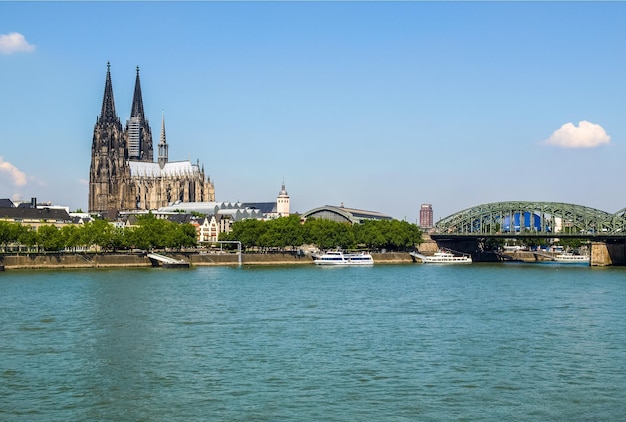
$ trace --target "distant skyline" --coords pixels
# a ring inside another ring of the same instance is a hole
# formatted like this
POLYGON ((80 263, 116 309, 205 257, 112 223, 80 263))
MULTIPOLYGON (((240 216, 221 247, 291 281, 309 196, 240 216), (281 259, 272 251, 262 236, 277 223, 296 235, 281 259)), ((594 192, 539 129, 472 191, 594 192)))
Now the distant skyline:
POLYGON ((374 211, 417 223, 421 204, 433 204, 434 222, 457 211, 484 203, 513 200, 566 202, 614 212, 626 207, 620 183, 626 154, 626 2, 87 2, 0 2, 0 198, 48 201, 86 211, 93 127, 100 112, 107 66, 110 61, 116 111, 123 124, 129 116, 137 65, 140 69, 144 107, 156 140, 164 112, 170 160, 199 160, 214 183, 217 201, 265 202, 276 199, 283 181, 291 199, 291 211, 302 213, 326 204, 374 211))

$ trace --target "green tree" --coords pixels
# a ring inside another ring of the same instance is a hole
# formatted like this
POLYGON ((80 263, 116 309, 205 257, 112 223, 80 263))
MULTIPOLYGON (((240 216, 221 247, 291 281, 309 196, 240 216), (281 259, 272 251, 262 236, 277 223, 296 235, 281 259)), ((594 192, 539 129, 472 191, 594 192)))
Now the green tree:
POLYGON ((56 226, 52 225, 41 225, 37 230, 37 242, 44 250, 49 251, 58 251, 64 249, 64 242, 62 237, 61 232, 56 226))
POLYGON ((37 245, 38 237, 37 232, 34 228, 25 226, 21 226, 20 234, 18 239, 18 243, 29 247, 33 247, 37 245))
POLYGON ((309 243, 317 245, 320 249, 328 249, 337 247, 345 249, 353 248, 356 244, 354 232, 351 224, 332 221, 324 219, 307 219, 304 226, 304 237, 305 243, 309 243))
POLYGON ((5 252, 7 247, 10 243, 15 243, 18 241, 20 234, 20 225, 16 223, 13 223, 5 221, 0 221, 0 245, 1 243, 5 252))
POLYGON ((178 249, 185 247, 191 247, 197 244, 195 228, 189 224, 179 224, 171 222, 168 222, 165 237, 165 241, 166 247, 178 249))
POLYGON ((535 237, 525 237, 520 239, 521 243, 526 246, 530 248, 535 248, 540 246, 546 244, 547 240, 543 238, 535 237))
POLYGON ((150 249, 149 241, 141 236, 142 232, 138 227, 129 227, 125 229, 125 235, 127 243, 130 248, 135 248, 139 249, 146 250, 150 249))
POLYGON ((369 249, 379 249, 385 247, 387 243, 387 239, 383 230, 382 225, 373 220, 368 220, 360 224, 355 226, 356 239, 357 243, 365 246, 369 249))
POLYGON ((197 246, 198 242, 197 236, 196 229, 193 225, 189 224, 180 224, 180 228, 184 236, 181 246, 192 247, 197 246))
POLYGON ((386 249, 406 251, 413 248, 422 242, 421 231, 418 226, 409 223, 405 221, 397 220, 379 220, 385 230, 387 241, 386 249))
POLYGON ((151 213, 137 218, 137 225, 129 236, 128 244, 134 244, 134 246, 144 249, 180 248, 184 246, 196 246, 196 235, 195 228, 189 224, 180 224, 157 218, 151 213))
POLYGON ((259 246, 259 240, 267 229, 267 226, 262 223, 264 222, 254 219, 246 219, 233 223, 232 227, 232 231, 228 238, 232 240, 237 240, 241 242, 243 250, 250 248, 259 246))
POLYGON ((286 217, 282 217, 265 222, 267 229, 265 236, 269 239, 265 240, 269 247, 277 247, 283 250, 288 246, 289 246, 293 249, 303 244, 304 237, 303 233, 304 231, 300 222, 300 217, 297 215, 293 215, 286 217))
POLYGON ((83 227, 81 239, 81 244, 88 246, 97 246, 105 250, 111 246, 113 227, 110 223, 104 220, 98 219, 87 223, 83 227))
POLYGON ((81 245, 82 237, 82 232, 81 228, 75 225, 66 225, 61 228, 61 232, 60 234, 63 244, 66 249, 71 249, 75 251, 76 247, 81 245))
POLYGON ((364 245, 370 249, 407 250, 411 249, 422 242, 422 233, 418 226, 405 221, 395 220, 365 220, 362 224, 356 225, 354 227, 358 243, 364 245))
POLYGON ((484 249, 487 251, 497 251, 503 249, 506 243, 506 239, 500 238, 486 238, 483 243, 484 249))
POLYGON ((138 227, 135 228, 135 235, 144 241, 147 246, 146 249, 161 249, 166 247, 166 239, 168 228, 166 226, 168 222, 162 219, 158 219, 151 213, 137 218, 137 223, 138 227))
POLYGON ((129 247, 129 243, 126 229, 121 227, 112 227, 110 240, 109 245, 112 251, 116 251, 120 249, 125 249, 129 247))

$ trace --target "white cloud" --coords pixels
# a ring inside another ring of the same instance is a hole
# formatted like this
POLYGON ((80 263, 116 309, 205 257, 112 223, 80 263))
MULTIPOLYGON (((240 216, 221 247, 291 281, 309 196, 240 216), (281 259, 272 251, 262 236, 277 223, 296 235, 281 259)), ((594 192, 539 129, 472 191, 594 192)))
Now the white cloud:
POLYGON ((23 186, 27 184, 26 174, 9 162, 4 161, 2 157, 0 157, 0 175, 8 175, 12 184, 16 186, 23 186))
POLYGON ((10 54, 18 52, 29 52, 34 50, 35 46, 29 43, 22 34, 14 32, 14 33, 0 35, 0 54, 10 54))
POLYGON ((609 143, 611 138, 601 126, 587 121, 580 121, 578 128, 572 123, 566 123, 553 133, 546 141, 547 144, 564 148, 592 148, 609 143))

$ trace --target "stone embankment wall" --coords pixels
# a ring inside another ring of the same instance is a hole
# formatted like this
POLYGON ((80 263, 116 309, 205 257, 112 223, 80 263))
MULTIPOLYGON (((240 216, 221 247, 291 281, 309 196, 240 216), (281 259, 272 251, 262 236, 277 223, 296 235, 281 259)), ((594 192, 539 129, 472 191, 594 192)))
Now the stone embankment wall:
MULTIPOLYGON (((27 255, 20 255, 0 256, 0 268, 10 269, 81 268, 152 267, 152 262, 143 254, 29 254, 27 255)), ((312 265, 312 256, 299 256, 295 254, 275 254, 242 254, 241 263, 245 265, 312 265)), ((165 253, 164 255, 179 259, 183 259, 193 266, 212 266, 239 265, 239 257, 236 253, 220 254, 180 253, 165 253)), ((375 263, 388 264, 411 263, 412 259, 408 253, 372 253, 375 263)))
POLYGON ((0 257, 0 264, 3 264, 6 270, 13 269, 33 269, 56 268, 90 268, 131 267, 151 267, 151 262, 147 257, 137 254, 41 254, 28 254, 24 255, 12 255, 0 257))
POLYGON ((514 252, 504 252, 504 255, 511 257, 516 260, 527 262, 542 262, 546 261, 547 262, 554 260, 550 257, 557 254, 555 253, 545 253, 547 252, 538 253, 531 251, 518 251, 514 252))
POLYGON ((429 236, 425 234, 423 237, 424 242, 419 245, 418 249, 420 253, 427 255, 431 255, 438 251, 439 249, 438 245, 437 245, 436 241, 432 240, 429 236))
MULTIPOLYGON (((302 256, 294 254, 277 254, 272 253, 268 254, 242 254, 242 265, 271 265, 312 264, 312 257, 309 255, 302 256)), ((184 259, 194 265, 238 265, 238 256, 235 254, 181 254, 178 256, 172 256, 176 258, 184 259)), ((412 263, 411 256, 407 253, 394 253, 373 253, 372 256, 375 263, 412 263)))

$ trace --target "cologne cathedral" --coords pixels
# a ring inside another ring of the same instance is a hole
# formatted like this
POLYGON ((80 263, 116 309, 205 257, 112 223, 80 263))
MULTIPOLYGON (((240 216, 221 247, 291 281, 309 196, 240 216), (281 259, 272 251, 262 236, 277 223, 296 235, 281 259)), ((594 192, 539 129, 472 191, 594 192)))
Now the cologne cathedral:
POLYGON ((153 143, 151 129, 144 113, 139 74, 139 67, 137 71, 130 117, 123 128, 119 118, 116 113, 110 71, 110 64, 107 64, 107 72, 101 113, 95 124, 92 144, 88 207, 90 213, 98 213, 111 218, 121 211, 155 210, 176 201, 191 202, 206 202, 215 201, 214 187, 209 178, 205 178, 204 167, 187 161, 169 161, 165 132, 164 117, 162 121, 157 161, 153 162, 153 143))

